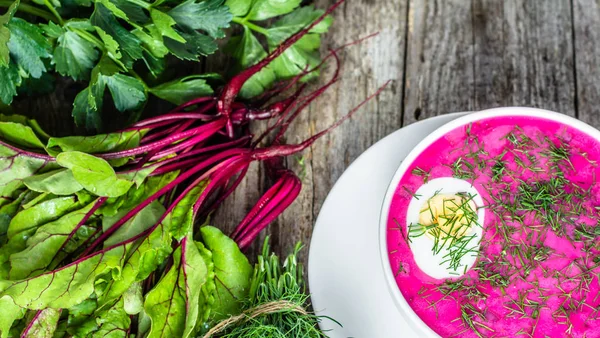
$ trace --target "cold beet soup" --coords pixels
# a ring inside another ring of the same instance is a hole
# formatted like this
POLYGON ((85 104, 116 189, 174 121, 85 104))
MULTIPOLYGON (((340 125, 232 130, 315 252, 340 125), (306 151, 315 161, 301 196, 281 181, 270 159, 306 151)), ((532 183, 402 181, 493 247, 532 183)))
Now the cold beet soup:
POLYGON ((477 121, 449 132, 433 143, 415 159, 401 179, 392 199, 388 221, 387 240, 389 260, 399 289, 411 308, 430 328, 443 337, 600 337, 600 183, 600 144, 591 136, 558 122, 535 117, 495 117, 477 121))

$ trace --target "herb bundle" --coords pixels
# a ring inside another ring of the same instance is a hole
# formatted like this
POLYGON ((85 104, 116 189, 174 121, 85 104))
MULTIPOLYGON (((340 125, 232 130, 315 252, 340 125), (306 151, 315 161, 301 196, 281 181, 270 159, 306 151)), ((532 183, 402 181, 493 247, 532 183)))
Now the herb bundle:
MULTIPOLYGON (((244 84, 324 20, 340 1, 258 63, 233 77, 219 96, 200 97, 182 105, 171 113, 141 121, 120 132, 86 137, 50 137, 35 122, 19 116, 3 117, 0 123, 0 164, 4 173, 0 178, 0 308, 0 336, 38 337, 42 336, 187 337, 202 335, 220 321, 241 313, 245 306, 254 306, 277 290, 265 290, 268 273, 259 268, 252 280, 252 268, 239 249, 247 247, 266 226, 292 203, 302 187, 295 174, 282 166, 282 158, 300 152, 348 118, 358 107, 331 127, 298 144, 283 144, 282 138, 293 119, 337 79, 337 71, 329 83, 311 93, 303 86, 279 101, 265 100, 252 104, 238 102, 237 96, 244 84), (264 161, 275 182, 229 237, 214 227, 200 225, 235 189, 244 177, 250 164, 256 161, 264 161), (257 119, 274 120, 266 133, 257 137, 249 133, 248 122, 257 119), (267 136, 273 141, 259 147, 259 141, 267 136)), ((281 291, 290 292, 289 302, 300 303, 299 267, 289 264, 281 274, 280 283, 291 281, 281 291)), ((308 69, 269 94, 284 94, 307 73, 308 69)), ((278 276, 279 265, 273 258, 265 264, 278 276)), ((315 324, 304 312, 299 312, 310 326, 315 324)), ((327 59, 338 60, 334 50, 327 59)))
MULTIPOLYGON (((298 0, 273 1, 269 0, 188 0, 183 2, 131 0, 17 0, 13 2, 0 2, 0 7, 8 8, 0 18, 0 102, 11 104, 15 96, 31 93, 52 93, 55 80, 61 76, 70 78, 80 84, 80 90, 74 100, 72 114, 77 124, 92 130, 103 130, 103 111, 109 110, 110 106, 129 115, 129 122, 139 119, 150 94, 177 105, 199 97, 213 94, 209 81, 221 78, 216 74, 199 74, 173 79, 165 72, 170 59, 180 59, 179 68, 191 68, 205 56, 215 53, 218 48, 217 40, 225 38, 232 21, 244 27, 243 36, 232 36, 226 50, 238 60, 236 67, 230 71, 230 76, 251 66, 267 56, 260 42, 251 32, 257 32, 265 36, 271 51, 292 35, 318 18, 323 12, 309 6, 301 7, 298 0), (260 27, 257 22, 282 16, 269 27, 260 27)), ((242 92, 244 97, 254 97, 261 94, 277 81, 292 78, 319 64, 320 34, 326 32, 332 20, 328 18, 292 46, 276 60, 246 83, 242 92)), ((303 79, 314 77, 314 72, 303 79)))

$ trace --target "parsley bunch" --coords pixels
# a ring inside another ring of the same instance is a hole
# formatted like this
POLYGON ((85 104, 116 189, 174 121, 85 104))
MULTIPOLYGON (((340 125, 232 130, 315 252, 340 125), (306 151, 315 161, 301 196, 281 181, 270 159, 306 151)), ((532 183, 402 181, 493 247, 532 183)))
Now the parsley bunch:
MULTIPOLYGON (((180 104, 197 97, 213 94, 213 90, 206 80, 219 74, 198 74, 167 81, 163 74, 169 59, 178 59, 184 62, 196 62, 218 50, 218 39, 226 38, 231 22, 242 27, 241 34, 232 36, 226 46, 226 51, 234 57, 236 64, 224 73, 233 74, 258 62, 287 38, 312 22, 323 12, 310 6, 300 7, 300 0, 194 0, 181 1, 157 0, 150 2, 142 0, 19 0, 13 1, 0 0, 0 49, 0 101, 10 106, 15 96, 41 92, 51 92, 56 77, 68 77, 81 84, 81 89, 74 100, 72 114, 77 124, 91 130, 103 130, 102 112, 111 105, 119 111, 128 113, 131 121, 136 120, 142 112, 150 94, 174 104, 180 104), (264 22, 274 18, 274 23, 268 27, 264 22)), ((326 32, 331 23, 330 19, 322 22, 281 56, 271 65, 254 76, 243 88, 242 95, 247 98, 255 97, 279 80, 288 79, 319 64, 320 34, 326 32)), ((315 76, 313 72, 304 79, 315 76)))

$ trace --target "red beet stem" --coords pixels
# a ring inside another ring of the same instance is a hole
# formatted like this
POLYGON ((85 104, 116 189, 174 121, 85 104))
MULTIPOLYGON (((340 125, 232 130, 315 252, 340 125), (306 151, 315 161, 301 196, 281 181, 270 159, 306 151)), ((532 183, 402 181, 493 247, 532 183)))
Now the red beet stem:
POLYGON ((290 37, 266 57, 253 66, 250 67, 233 77, 230 82, 226 85, 218 102, 217 107, 220 113, 227 117, 227 121, 226 129, 229 137, 234 138, 233 125, 229 117, 231 113, 231 106, 243 86, 248 79, 261 70, 282 54, 289 48, 329 15, 335 9, 344 2, 344 0, 340 0, 335 3, 321 16, 308 26, 290 37))
POLYGON ((288 170, 286 170, 279 179, 259 200, 247 215, 240 223, 230 237, 235 240, 240 239, 251 229, 253 224, 262 219, 274 208, 276 207, 282 196, 293 195, 296 188, 301 188, 301 183, 295 174, 288 170))
POLYGON ((262 161, 271 158, 281 156, 289 156, 304 150, 313 144, 315 141, 340 125, 352 116, 355 112, 372 99, 380 94, 392 80, 388 81, 375 92, 350 111, 350 112, 335 123, 326 129, 307 139, 301 143, 292 145, 277 145, 262 149, 256 149, 253 155, 254 159, 262 161))
POLYGON ((183 168, 191 164, 198 163, 199 159, 197 156, 207 154, 212 152, 221 151, 238 148, 243 149, 246 144, 251 140, 251 136, 245 136, 240 139, 228 142, 193 150, 184 154, 171 158, 155 164, 160 167, 152 172, 151 176, 161 175, 165 173, 183 168))
POLYGON ((252 243, 258 234, 292 204, 299 194, 301 189, 301 181, 293 174, 283 178, 284 181, 281 187, 274 193, 270 199, 261 199, 255 206, 250 220, 246 220, 245 229, 234 239, 238 244, 241 249, 244 249, 252 243))
POLYGON ((101 154, 96 156, 106 159, 115 159, 134 156, 146 153, 158 148, 161 148, 192 136, 203 135, 207 138, 214 134, 224 126, 225 122, 224 120, 217 120, 184 132, 173 135, 161 140, 145 145, 123 151, 101 154))

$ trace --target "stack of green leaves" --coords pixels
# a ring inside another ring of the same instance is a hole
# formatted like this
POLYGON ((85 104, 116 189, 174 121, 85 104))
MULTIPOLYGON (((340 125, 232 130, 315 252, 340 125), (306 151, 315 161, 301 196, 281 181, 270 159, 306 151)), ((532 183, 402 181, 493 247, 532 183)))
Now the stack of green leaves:
MULTIPOLYGON (((0 7, 7 6, 7 10, 0 18, 0 102, 11 104, 15 96, 39 91, 52 92, 54 79, 60 76, 69 77, 81 84, 81 90, 74 99, 72 113, 76 123, 89 129, 101 130, 103 126, 102 113, 108 101, 119 111, 128 113, 132 122, 143 112, 149 93, 177 105, 196 97, 210 95, 213 91, 206 78, 218 76, 214 74, 188 76, 177 79, 165 79, 164 73, 168 58, 177 58, 186 62, 195 62, 218 51, 217 40, 225 37, 232 20, 243 27, 242 35, 230 38, 227 49, 238 62, 228 75, 250 66, 266 56, 266 52, 255 33, 264 36, 263 42, 272 50, 284 40, 311 22, 323 12, 309 7, 299 7, 300 0, 198 0, 176 1, 156 0, 152 3, 141 0, 34 0, 27 2, 0 2, 0 7), (256 24, 278 16, 283 16, 268 28, 256 24)), ((255 76, 244 86, 243 97, 250 98, 260 94, 278 80, 287 79, 318 63, 319 34, 324 33, 332 22, 326 19, 268 67, 255 76)), ((184 63, 180 67, 192 67, 184 63)))
MULTIPOLYGON (((110 151, 130 149, 138 145, 145 131, 141 130, 89 137, 48 138, 34 121, 21 117, 0 116, 0 163, 3 173, 0 177, 0 331, 0 337, 130 337, 191 337, 206 331, 215 322, 239 313, 249 294, 252 272, 252 267, 235 242, 212 226, 194 227, 192 205, 205 188, 205 184, 196 185, 179 202, 169 206, 169 195, 153 201, 130 218, 124 226, 106 238, 99 250, 89 254, 85 252, 91 242, 156 192, 176 180, 178 171, 149 176, 153 169, 148 167, 116 173, 109 162, 84 152, 110 151)), ((124 165, 122 161, 112 161, 113 166, 124 165)))

